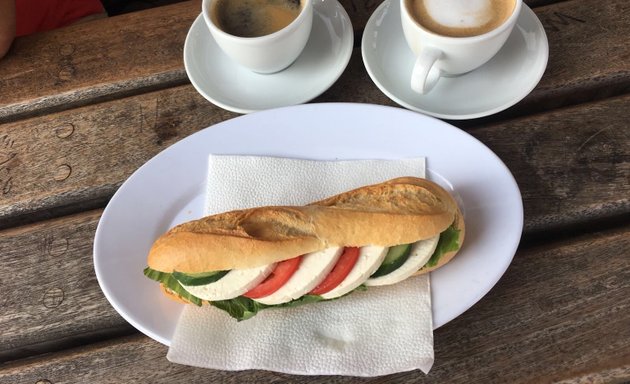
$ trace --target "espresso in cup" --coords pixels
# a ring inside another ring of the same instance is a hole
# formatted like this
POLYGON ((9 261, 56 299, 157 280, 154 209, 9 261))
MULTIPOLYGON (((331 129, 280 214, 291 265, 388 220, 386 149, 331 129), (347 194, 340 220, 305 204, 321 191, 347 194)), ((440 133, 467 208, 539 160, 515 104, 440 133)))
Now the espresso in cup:
POLYGON ((220 29, 229 34, 240 37, 258 37, 268 35, 278 31, 284 28, 297 18, 302 9, 301 0, 214 0, 211 5, 210 16, 213 21, 220 29))
POLYGON ((484 34, 495 29, 504 23, 512 14, 515 8, 515 0, 405 0, 405 5, 409 13, 417 23, 426 29, 438 35, 453 37, 470 37, 484 34))

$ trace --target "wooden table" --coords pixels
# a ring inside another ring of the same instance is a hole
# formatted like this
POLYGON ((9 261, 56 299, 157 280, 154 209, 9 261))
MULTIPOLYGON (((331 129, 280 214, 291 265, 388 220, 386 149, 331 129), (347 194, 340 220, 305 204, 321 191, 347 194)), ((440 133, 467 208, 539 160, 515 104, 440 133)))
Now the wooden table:
MULTIPOLYGON (((630 3, 626 0, 528 0, 546 29, 550 45, 549 67, 536 89, 516 106, 496 115, 476 120, 451 122, 485 143, 506 163, 522 190, 525 212, 525 231, 513 263, 498 284, 474 307, 435 332, 436 362, 428 377, 418 371, 371 379, 339 377, 301 377, 260 371, 226 372, 197 369, 167 362, 166 347, 134 330, 108 303, 97 284, 92 263, 92 243, 97 222, 109 198, 132 172, 163 149, 194 132, 238 115, 214 106, 201 97, 188 82, 182 60, 183 41, 200 8, 200 1, 185 2, 97 21, 18 39, 7 57, 0 62, 0 383, 119 383, 294 382, 579 383, 616 383, 630 380, 630 78, 630 3)), ((396 106, 372 82, 363 65, 359 48, 362 29, 381 0, 342 0, 356 31, 353 57, 340 79, 314 102, 346 101, 396 106)))

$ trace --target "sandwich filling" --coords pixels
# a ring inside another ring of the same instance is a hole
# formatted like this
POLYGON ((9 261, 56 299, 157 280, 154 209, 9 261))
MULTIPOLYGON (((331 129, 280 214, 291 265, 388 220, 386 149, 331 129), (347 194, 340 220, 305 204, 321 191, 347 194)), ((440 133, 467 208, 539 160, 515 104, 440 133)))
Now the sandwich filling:
POLYGON ((440 234, 431 238, 414 243, 388 247, 373 246, 355 247, 332 247, 319 251, 255 268, 238 270, 218 271, 195 274, 188 274, 175 271, 171 273, 157 271, 147 267, 143 273, 151 279, 160 282, 168 292, 186 301, 199 306, 205 301, 214 306, 223 310, 239 321, 251 318, 260 310, 275 307, 290 307, 318 301, 335 299, 346 295, 356 290, 364 290, 368 287, 394 284, 411 276, 420 270, 436 266, 443 255, 459 249, 459 239, 460 231, 452 225, 440 234))

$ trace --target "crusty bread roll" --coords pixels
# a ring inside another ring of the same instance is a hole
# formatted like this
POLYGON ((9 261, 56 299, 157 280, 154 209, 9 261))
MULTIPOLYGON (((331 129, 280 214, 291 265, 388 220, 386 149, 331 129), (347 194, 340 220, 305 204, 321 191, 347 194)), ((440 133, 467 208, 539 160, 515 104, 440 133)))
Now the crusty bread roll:
MULTIPOLYGON (((331 246, 359 246, 372 245, 389 246, 411 243, 435 236, 454 224, 460 231, 459 245, 464 239, 464 224, 462 215, 454 199, 440 186, 425 179, 410 177, 402 177, 382 183, 359 188, 304 206, 274 206, 232 211, 206 217, 176 226, 160 237, 153 245, 148 256, 148 266, 156 271, 195 273, 234 269, 246 269, 268 264, 324 249, 331 246)), ((421 269, 421 273, 427 272, 447 263, 456 252, 450 252, 442 257, 437 266, 421 269)))

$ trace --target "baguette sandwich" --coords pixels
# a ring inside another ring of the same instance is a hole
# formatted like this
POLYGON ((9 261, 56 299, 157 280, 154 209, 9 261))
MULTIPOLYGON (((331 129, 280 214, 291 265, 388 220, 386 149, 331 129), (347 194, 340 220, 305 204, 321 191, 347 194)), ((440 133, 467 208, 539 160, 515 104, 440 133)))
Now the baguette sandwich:
POLYGON ((272 206, 232 211, 206 217, 176 226, 155 241, 147 257, 148 267, 143 271, 146 276, 159 282, 163 292, 172 299, 197 305, 208 303, 227 312, 238 320, 250 318, 261 309, 296 305, 338 298, 358 289, 375 286, 394 284, 414 275, 430 272, 450 261, 462 245, 465 229, 462 214, 453 198, 440 186, 425 179, 410 177, 403 177, 352 190, 305 206, 272 206))

